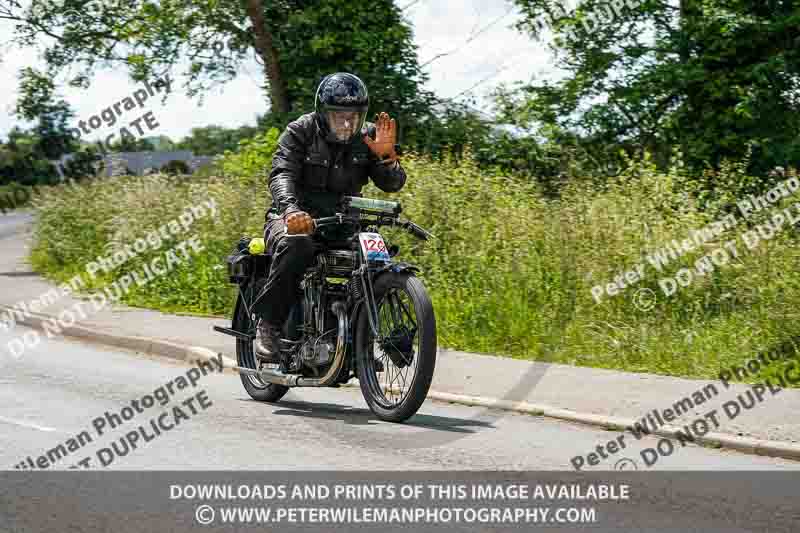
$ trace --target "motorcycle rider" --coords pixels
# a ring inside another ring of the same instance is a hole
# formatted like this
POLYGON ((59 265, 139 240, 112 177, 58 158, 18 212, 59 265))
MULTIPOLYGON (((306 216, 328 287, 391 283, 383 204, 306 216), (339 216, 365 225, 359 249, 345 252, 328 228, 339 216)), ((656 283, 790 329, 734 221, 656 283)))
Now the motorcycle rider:
POLYGON ((279 139, 269 178, 269 189, 273 199, 271 208, 267 211, 264 232, 267 252, 273 255, 267 280, 254 305, 254 312, 260 317, 255 344, 256 355, 262 361, 272 363, 280 362, 278 344, 282 327, 297 299, 300 282, 305 271, 314 261, 314 252, 312 244, 313 218, 334 215, 336 205, 343 195, 360 196, 361 189, 370 179, 384 192, 397 192, 405 185, 406 175, 398 159, 396 122, 385 113, 376 114, 376 124, 366 122, 369 100, 367 88, 359 78, 349 73, 335 73, 323 78, 316 93, 315 111, 304 115, 288 125, 279 139))

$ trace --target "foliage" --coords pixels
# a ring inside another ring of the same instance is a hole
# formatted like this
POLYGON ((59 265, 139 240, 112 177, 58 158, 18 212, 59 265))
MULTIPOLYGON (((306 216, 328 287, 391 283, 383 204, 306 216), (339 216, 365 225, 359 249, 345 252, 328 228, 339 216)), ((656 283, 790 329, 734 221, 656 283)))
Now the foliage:
POLYGON ((176 144, 169 136, 163 135, 156 136, 146 137, 143 139, 146 140, 155 151, 173 151, 177 149, 176 144))
POLYGON ((219 164, 219 168, 223 176, 229 176, 237 178, 238 182, 252 184, 257 187, 261 186, 262 190, 266 190, 266 180, 277 145, 280 132, 273 128, 250 139, 240 141, 237 152, 227 151, 219 164))
POLYGON ((33 185, 50 183, 56 180, 58 176, 57 171, 43 156, 39 151, 40 137, 32 133, 23 131, 15 127, 9 134, 9 141, 5 144, 0 144, 0 185, 12 183, 18 183, 22 185, 33 185))
POLYGON ((44 159, 54 159, 77 148, 77 142, 69 133, 69 122, 75 116, 67 102, 57 96, 54 82, 52 78, 26 66, 20 73, 19 97, 16 104, 15 114, 24 120, 37 122, 31 133, 36 136, 37 143, 34 150, 44 159))
POLYGON ((238 128, 227 128, 216 125, 211 125, 203 127, 192 128, 190 134, 177 143, 176 148, 180 150, 190 150, 196 155, 216 155, 221 154, 227 150, 235 150, 239 142, 245 139, 252 137, 259 132, 256 127, 244 125, 238 128))
POLYGON ((69 133, 68 123, 74 115, 66 101, 58 97, 53 79, 31 68, 23 68, 19 76, 19 96, 13 112, 24 121, 34 122, 33 128, 26 131, 18 127, 12 128, 7 144, 0 144, 0 183, 17 183, 25 185, 34 185, 52 182, 59 175, 49 160, 56 160, 62 155, 78 148, 78 143, 69 133))
POLYGON ((102 157, 96 147, 91 146, 85 146, 72 154, 72 158, 67 161, 62 167, 63 177, 67 179, 79 180, 89 176, 97 176, 102 171, 103 167, 102 157))
POLYGON ((33 193, 31 188, 22 186, 16 183, 11 183, 10 185, 0 186, 0 213, 4 214, 8 211, 26 206, 30 203, 33 193))
POLYGON ((800 95, 797 90, 800 79, 800 5, 796 2, 752 0, 682 0, 678 3, 629 0, 614 3, 614 9, 601 0, 584 0, 574 12, 566 13, 558 0, 514 0, 525 16, 518 27, 537 37, 543 35, 543 21, 549 18, 555 38, 552 46, 566 75, 561 81, 543 81, 514 89, 501 90, 497 95, 507 121, 526 127, 545 124, 574 132, 596 159, 606 159, 623 147, 629 154, 651 151, 662 169, 666 167, 674 146, 679 146, 687 163, 698 173, 708 166, 717 169, 724 159, 741 160, 752 147, 751 171, 762 178, 771 167, 795 165, 800 161, 800 95))
POLYGON ((161 170, 164 173, 170 175, 186 175, 191 173, 191 169, 187 163, 181 160, 171 160, 162 167, 161 170))
MULTIPOLYGON (((145 0, 106 0, 85 5, 83 0, 34 0, 26 10, 14 3, 6 7, 6 18, 17 21, 15 42, 30 47, 43 35, 52 37, 44 58, 54 71, 65 72, 68 67, 81 67, 71 79, 72 84, 86 86, 95 69, 111 64, 125 66, 135 79, 141 81, 186 65, 189 96, 200 94, 212 86, 232 80, 256 46, 251 20, 244 2, 166 0, 156 3, 145 0)), ((342 0, 283 0, 267 3, 263 9, 281 66, 291 77, 287 79, 290 102, 296 113, 312 104, 316 85, 324 74, 339 70, 354 71, 368 82, 383 88, 375 103, 402 116, 415 105, 418 83, 422 80, 409 26, 392 0, 378 0, 365 9, 362 5, 342 0)))
POLYGON ((137 138, 132 135, 120 135, 120 138, 109 144, 108 148, 110 152, 144 152, 155 151, 155 145, 153 141, 147 138, 137 138))
POLYGON ((123 176, 83 181, 80 185, 66 184, 55 187, 52 193, 43 198, 39 207, 36 240, 31 259, 36 268, 59 279, 81 274, 91 290, 107 286, 126 273, 142 272, 145 264, 160 256, 194 234, 198 234, 205 250, 188 263, 142 287, 136 285, 126 299, 129 303, 174 311, 213 312, 227 307, 233 293, 220 267, 222 259, 242 234, 257 234, 263 222, 263 187, 256 194, 253 188, 237 181, 212 178, 201 180, 175 179, 163 173, 144 177, 123 176), (172 237, 156 249, 151 248, 107 274, 100 271, 96 279, 86 274, 85 266, 87 262, 114 252, 179 217, 185 210, 211 198, 216 200, 219 210, 216 218, 206 215, 195 221, 186 236, 172 237))
MULTIPOLYGON (((372 112, 385 111, 397 118, 404 144, 414 142, 418 133, 415 125, 428 114, 433 100, 431 95, 422 91, 421 85, 426 79, 419 66, 411 29, 392 0, 375 0, 367 8, 362 4, 346 0, 286 0, 270 3, 266 11, 267 19, 274 21, 274 32, 280 44, 278 48, 288 52, 281 55, 281 69, 292 74, 288 82, 288 91, 293 110, 293 117, 313 110, 317 86, 325 75, 338 71, 351 72, 359 76, 370 90, 372 112)), ((288 121, 278 118, 268 125, 280 126, 288 121)))
MULTIPOLYGON (((96 69, 114 65, 126 69, 137 82, 185 67, 187 95, 201 97, 211 87, 231 81, 240 71, 240 66, 255 52, 263 56, 256 44, 252 18, 244 2, 166 0, 156 3, 145 0, 105 0, 84 5, 83 0, 33 0, 26 10, 12 3, 4 17, 17 22, 15 41, 22 46, 31 46, 47 35, 48 47, 44 55, 52 75, 69 73, 71 85, 86 87, 96 69)), ((454 111, 433 110, 438 99, 421 87, 427 79, 419 65, 411 28, 393 0, 377 0, 368 7, 345 0, 283 0, 263 3, 264 16, 281 72, 286 74, 281 81, 272 79, 265 65, 266 82, 259 97, 265 99, 275 83, 285 84, 289 111, 281 112, 273 109, 259 118, 258 131, 275 127, 282 129, 291 120, 313 109, 316 89, 322 78, 333 71, 350 71, 360 76, 371 90, 372 112, 386 111, 398 120, 401 143, 418 150, 429 142, 432 121, 452 130, 454 124, 472 119, 460 112, 454 122, 454 111)), ((237 142, 258 132, 247 126, 233 130, 212 126, 197 129, 177 146, 200 155, 213 155, 235 148, 237 142)), ((138 151, 145 149, 142 139, 113 147, 117 150, 138 151)), ((447 142, 462 144, 469 138, 462 136, 447 142)))

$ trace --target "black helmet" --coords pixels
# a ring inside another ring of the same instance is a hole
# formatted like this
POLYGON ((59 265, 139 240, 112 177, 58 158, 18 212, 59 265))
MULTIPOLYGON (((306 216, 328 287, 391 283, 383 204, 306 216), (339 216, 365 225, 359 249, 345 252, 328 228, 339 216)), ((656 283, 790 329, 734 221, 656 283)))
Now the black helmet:
POLYGON ((347 73, 336 73, 324 77, 317 90, 315 106, 317 118, 321 130, 327 141, 342 144, 351 143, 360 133, 365 123, 369 104, 369 95, 365 84, 357 76, 347 73))

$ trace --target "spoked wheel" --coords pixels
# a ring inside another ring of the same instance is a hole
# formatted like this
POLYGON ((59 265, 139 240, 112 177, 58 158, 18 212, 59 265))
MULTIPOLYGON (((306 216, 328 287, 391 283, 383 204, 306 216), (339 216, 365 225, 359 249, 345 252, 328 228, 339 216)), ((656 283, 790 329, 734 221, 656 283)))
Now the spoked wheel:
POLYGON ((378 307, 378 336, 373 335, 365 308, 360 312, 356 329, 355 345, 358 364, 358 375, 362 392, 370 408, 380 419, 393 422, 402 422, 415 414, 426 398, 434 372, 437 346, 435 318, 431 301, 421 281, 412 275, 401 273, 387 273, 380 276, 374 286, 375 301, 378 307))
MULTIPOLYGON (((267 383, 257 376, 240 374, 240 378, 246 391, 254 400, 266 402, 277 402, 288 392, 289 388, 285 386, 267 383)), ((252 311, 248 312, 248 308, 257 293, 255 287, 251 284, 241 290, 238 297, 234 314, 233 329, 255 335, 257 322, 252 319, 252 311)), ((273 366, 277 368, 278 365, 266 365, 256 358, 254 348, 254 341, 248 341, 241 339, 237 339, 237 363, 241 367, 259 370, 273 366)))

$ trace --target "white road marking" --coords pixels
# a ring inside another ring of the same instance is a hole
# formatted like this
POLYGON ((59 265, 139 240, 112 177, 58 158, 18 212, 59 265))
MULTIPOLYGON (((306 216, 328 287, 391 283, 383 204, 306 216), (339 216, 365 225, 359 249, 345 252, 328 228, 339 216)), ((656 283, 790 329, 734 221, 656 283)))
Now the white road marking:
POLYGON ((0 416, 0 422, 4 422, 10 424, 46 432, 53 432, 57 431, 57 429, 39 425, 31 422, 21 421, 11 419, 0 416))

